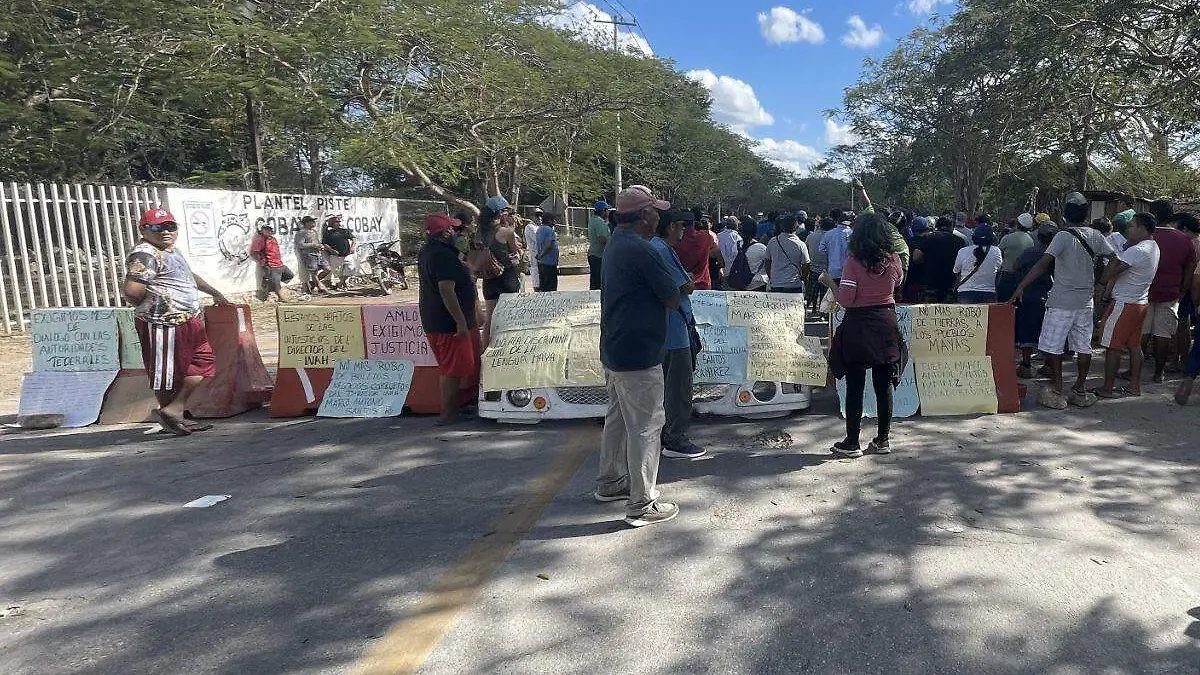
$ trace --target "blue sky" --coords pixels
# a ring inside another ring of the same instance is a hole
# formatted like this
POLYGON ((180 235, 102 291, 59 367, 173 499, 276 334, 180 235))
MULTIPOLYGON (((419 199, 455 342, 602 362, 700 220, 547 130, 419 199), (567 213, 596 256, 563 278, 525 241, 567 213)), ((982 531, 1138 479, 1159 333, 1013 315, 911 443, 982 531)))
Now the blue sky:
POLYGON ((864 58, 885 56, 895 45, 895 39, 928 22, 933 13, 949 14, 954 8, 953 0, 808 0, 797 2, 726 0, 590 0, 571 4, 555 23, 582 31, 588 39, 602 40, 611 27, 587 27, 589 17, 609 18, 620 11, 628 21, 632 13, 641 27, 621 36, 621 45, 631 50, 650 48, 657 57, 668 59, 710 90, 715 120, 751 137, 762 155, 787 168, 802 172, 830 147, 853 139, 826 117, 823 111, 840 106, 843 89, 856 82, 864 58))

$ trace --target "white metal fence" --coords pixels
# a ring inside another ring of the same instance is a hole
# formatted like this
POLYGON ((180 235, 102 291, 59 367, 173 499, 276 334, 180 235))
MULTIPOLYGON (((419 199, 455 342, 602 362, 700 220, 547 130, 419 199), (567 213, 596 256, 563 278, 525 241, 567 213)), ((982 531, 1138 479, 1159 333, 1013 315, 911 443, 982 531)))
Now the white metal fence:
POLYGON ((137 221, 141 212, 162 202, 162 197, 156 188, 102 185, 20 184, 14 183, 0 184, 0 233, 3 250, 3 264, 0 268, 0 315, 5 335, 25 331, 29 312, 38 308, 80 306, 118 306, 122 304, 120 285, 126 253, 137 241, 137 221))

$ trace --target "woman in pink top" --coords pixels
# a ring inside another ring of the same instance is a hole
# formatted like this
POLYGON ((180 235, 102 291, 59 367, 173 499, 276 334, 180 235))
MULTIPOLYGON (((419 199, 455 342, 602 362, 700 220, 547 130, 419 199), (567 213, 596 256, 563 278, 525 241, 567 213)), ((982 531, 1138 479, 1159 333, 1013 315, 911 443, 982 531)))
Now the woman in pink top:
POLYGON ((895 313, 895 293, 903 281, 903 271, 891 237, 882 219, 875 213, 867 213, 857 217, 849 245, 850 256, 844 266, 837 293, 838 304, 845 308, 845 316, 833 337, 830 356, 830 369, 836 379, 846 378, 846 438, 832 446, 832 453, 842 457, 861 457, 863 453, 859 443, 867 370, 871 371, 878 407, 878 433, 868 446, 869 451, 884 454, 891 453, 889 435, 893 406, 893 389, 898 386, 908 358, 895 313))

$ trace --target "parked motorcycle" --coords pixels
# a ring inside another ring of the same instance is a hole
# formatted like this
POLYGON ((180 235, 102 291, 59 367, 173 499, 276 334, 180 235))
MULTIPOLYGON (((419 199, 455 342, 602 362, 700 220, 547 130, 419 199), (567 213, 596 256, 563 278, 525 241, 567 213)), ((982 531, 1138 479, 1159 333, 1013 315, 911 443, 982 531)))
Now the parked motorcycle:
POLYGON ((379 286, 384 294, 388 294, 395 286, 399 286, 401 290, 407 290, 408 286, 405 273, 405 266, 412 263, 404 259, 400 252, 392 249, 399 246, 399 241, 392 241, 376 245, 372 256, 372 265, 376 269, 379 286))

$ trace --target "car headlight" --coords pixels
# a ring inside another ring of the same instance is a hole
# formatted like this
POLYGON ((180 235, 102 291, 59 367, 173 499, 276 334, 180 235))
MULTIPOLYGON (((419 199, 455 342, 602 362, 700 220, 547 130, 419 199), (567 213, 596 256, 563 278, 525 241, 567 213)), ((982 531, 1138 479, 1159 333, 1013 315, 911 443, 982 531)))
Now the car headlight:
POLYGON ((511 390, 506 393, 506 396, 510 404, 516 407, 525 407, 529 405, 532 399, 532 395, 529 389, 521 389, 519 390, 511 390))
POLYGON ((751 389, 753 395, 759 402, 768 402, 776 397, 777 391, 777 386, 775 382, 771 381, 756 381, 751 389))

